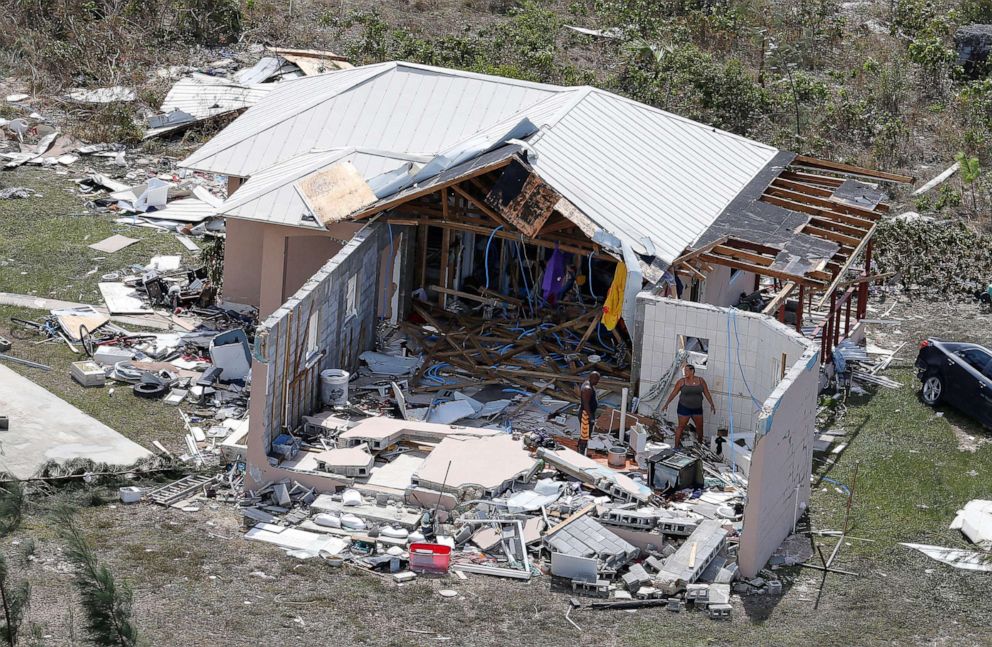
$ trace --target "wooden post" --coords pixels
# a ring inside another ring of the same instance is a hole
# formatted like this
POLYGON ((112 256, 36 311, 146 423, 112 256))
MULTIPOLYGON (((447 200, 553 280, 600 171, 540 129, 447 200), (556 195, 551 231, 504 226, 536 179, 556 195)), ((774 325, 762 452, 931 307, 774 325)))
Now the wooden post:
POLYGON ((780 322, 784 323, 785 320, 786 304, 787 299, 783 299, 783 301, 779 308, 778 314, 778 318, 780 322))
POLYGON ((833 308, 835 311, 835 321, 833 327, 833 336, 832 340, 834 348, 840 342, 840 329, 841 309, 836 302, 836 289, 832 295, 833 308))
POLYGON ((427 251, 429 232, 429 225, 420 225, 418 228, 418 244, 416 260, 417 276, 418 283, 416 287, 426 289, 427 280, 426 274, 427 251))
POLYGON ((799 290, 796 313, 796 328, 797 332, 802 333, 803 313, 804 308, 805 284, 799 284, 799 290))
MULTIPOLYGON (((450 236, 451 230, 447 227, 443 227, 442 232, 440 268, 439 279, 439 283, 443 288, 448 288, 448 276, 450 248, 450 236)), ((446 301, 446 295, 443 293, 439 293, 438 298, 439 305, 444 309, 446 301)))
POLYGON ((846 301, 845 324, 844 335, 846 339, 850 334, 851 310, 852 302, 854 298, 853 290, 846 295, 847 299, 846 301))

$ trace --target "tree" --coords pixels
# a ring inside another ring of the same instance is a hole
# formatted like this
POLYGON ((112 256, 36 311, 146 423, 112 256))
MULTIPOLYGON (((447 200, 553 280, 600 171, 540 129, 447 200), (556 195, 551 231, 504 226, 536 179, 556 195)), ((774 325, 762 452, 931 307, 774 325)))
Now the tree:
POLYGON ((63 528, 63 537, 67 544, 67 557, 76 566, 75 585, 80 594, 83 608, 86 615, 86 631, 92 644, 101 646, 136 647, 138 634, 132 619, 132 592, 126 584, 118 583, 105 565, 99 563, 93 550, 77 526, 71 510, 64 510, 57 515, 63 528))
POLYGON ((964 185, 968 187, 972 198, 973 210, 977 214, 977 207, 976 184, 981 172, 979 161, 977 157, 969 157, 962 150, 956 154, 954 158, 959 165, 960 176, 964 185))

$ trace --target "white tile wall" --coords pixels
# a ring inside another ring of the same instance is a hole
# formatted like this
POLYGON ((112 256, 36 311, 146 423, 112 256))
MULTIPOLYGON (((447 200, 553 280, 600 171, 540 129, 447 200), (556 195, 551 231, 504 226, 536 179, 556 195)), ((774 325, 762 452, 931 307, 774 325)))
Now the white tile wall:
MULTIPOLYGON (((646 394, 669 369, 675 357, 680 335, 705 338, 710 341, 706 368, 697 373, 707 381, 717 408, 715 416, 704 408, 704 431, 707 436, 715 435, 717 428, 729 428, 732 410, 735 435, 753 432, 760 408, 751 397, 763 404, 778 384, 781 365, 781 353, 787 353, 787 368, 797 361, 808 346, 808 342, 789 328, 761 314, 735 311, 706 304, 660 298, 643 293, 638 298, 645 314, 640 350, 640 393, 646 394), (730 349, 729 357, 733 380, 728 381, 728 344, 730 349)), ((676 404, 672 403, 665 417, 672 423, 676 422, 676 404)), ((641 413, 652 413, 656 402, 641 402, 641 413)))

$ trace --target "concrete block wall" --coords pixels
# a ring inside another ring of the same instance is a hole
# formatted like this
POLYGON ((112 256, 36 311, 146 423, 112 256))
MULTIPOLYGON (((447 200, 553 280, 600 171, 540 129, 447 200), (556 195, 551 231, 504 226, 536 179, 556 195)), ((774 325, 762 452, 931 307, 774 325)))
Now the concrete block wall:
POLYGON ((384 226, 373 225, 360 232, 304 284, 302 288, 263 322, 257 329, 252 374, 251 422, 248 440, 249 460, 264 462, 272 439, 280 433, 286 416, 283 407, 283 394, 289 383, 303 379, 307 339, 307 324, 312 313, 317 313, 317 348, 325 354, 314 371, 310 370, 305 384, 299 384, 287 404, 291 426, 298 423, 299 417, 310 413, 317 401, 319 385, 318 372, 330 368, 356 369, 361 352, 374 348, 380 283, 376 280, 380 252, 390 241, 384 226), (346 308, 348 285, 350 277, 357 277, 357 297, 354 312, 348 312, 346 308), (296 357, 302 358, 293 375, 286 375, 287 369, 293 372, 296 357))
MULTIPOLYGON (((767 316, 682 300, 667 299, 643 292, 638 297, 634 347, 640 352, 635 353, 634 372, 642 399, 638 412, 649 415, 668 397, 668 391, 661 394, 661 401, 643 399, 669 370, 677 356, 680 336, 704 338, 709 342, 706 366, 697 368, 697 374, 706 380, 717 408, 715 416, 704 407, 704 432, 707 437, 714 436, 718 428, 729 428, 732 413, 735 435, 748 436, 754 429, 763 403, 781 379, 783 354, 787 368, 796 362, 808 346, 807 341, 794 331, 767 316)), ((677 422, 676 401, 660 416, 673 423, 677 422)))
POLYGON ((752 455, 742 533, 738 553, 738 562, 741 573, 747 578, 756 575, 785 538, 792 532, 795 520, 802 514, 809 502, 815 421, 819 388, 819 350, 811 347, 798 360, 765 402, 765 410, 757 420, 755 447, 752 455))

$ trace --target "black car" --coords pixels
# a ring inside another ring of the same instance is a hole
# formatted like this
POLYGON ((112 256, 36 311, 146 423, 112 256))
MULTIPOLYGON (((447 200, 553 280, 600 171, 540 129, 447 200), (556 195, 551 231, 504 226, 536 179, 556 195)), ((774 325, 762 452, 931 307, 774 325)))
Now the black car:
POLYGON ((921 342, 919 353, 915 363, 917 374, 922 383, 921 396, 926 404, 934 406, 943 402, 953 406, 963 413, 974 418, 987 427, 992 427, 992 351, 976 344, 943 341, 933 337, 921 342))

